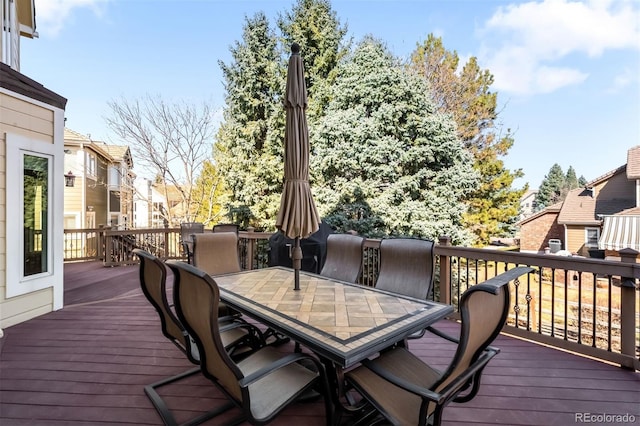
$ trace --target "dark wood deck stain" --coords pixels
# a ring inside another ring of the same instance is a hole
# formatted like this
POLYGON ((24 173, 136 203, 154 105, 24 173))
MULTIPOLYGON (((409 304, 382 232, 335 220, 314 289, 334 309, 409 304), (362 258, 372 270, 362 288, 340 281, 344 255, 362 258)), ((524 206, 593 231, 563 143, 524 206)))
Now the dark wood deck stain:
MULTIPOLYGON (((161 335, 156 314, 138 289, 138 266, 104 268, 98 263, 65 264, 65 308, 4 330, 5 334, 0 345, 0 422, 1 426, 116 425, 159 425, 160 418, 142 390, 145 385, 192 367, 180 351, 161 335)), ((494 345, 502 350, 486 369, 479 395, 467 404, 451 404, 445 411, 445 425, 575 425, 575 413, 634 415, 636 424, 640 423, 640 373, 506 336, 500 335, 494 345)), ((162 393, 179 421, 184 421, 224 401, 222 395, 204 377, 196 376, 164 388, 162 393)), ((322 402, 294 403, 271 424, 278 425, 323 425, 325 421, 322 402)), ((410 349, 425 359, 444 368, 455 346, 432 337, 410 341, 410 349)), ((221 424, 237 415, 240 410, 232 410, 225 416, 208 421, 209 425, 221 424)), ((442 321, 439 326, 454 334, 459 327, 454 322, 442 321)), ((293 350, 292 344, 280 346, 283 351, 293 350)))

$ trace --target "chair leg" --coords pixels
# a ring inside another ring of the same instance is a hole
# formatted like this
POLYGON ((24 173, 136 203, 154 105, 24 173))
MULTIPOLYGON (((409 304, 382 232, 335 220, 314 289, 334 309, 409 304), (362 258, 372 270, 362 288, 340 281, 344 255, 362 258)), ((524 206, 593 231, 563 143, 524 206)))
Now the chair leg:
MULTIPOLYGON (((175 418, 162 398, 159 394, 156 389, 202 372, 200 367, 195 367, 177 375, 166 378, 144 387, 144 391, 156 409, 165 426, 177 426, 178 424, 175 418)), ((235 403, 230 402, 207 412, 197 417, 182 424, 181 426, 188 426, 200 424, 210 419, 235 407, 235 403)), ((245 420, 243 416, 242 420, 238 419, 238 424, 245 420)))
POLYGON ((271 337, 274 337, 275 340, 271 343, 267 343, 266 346, 278 346, 282 344, 290 342, 290 338, 279 333, 275 330, 271 328, 268 328, 263 334, 265 342, 271 337))

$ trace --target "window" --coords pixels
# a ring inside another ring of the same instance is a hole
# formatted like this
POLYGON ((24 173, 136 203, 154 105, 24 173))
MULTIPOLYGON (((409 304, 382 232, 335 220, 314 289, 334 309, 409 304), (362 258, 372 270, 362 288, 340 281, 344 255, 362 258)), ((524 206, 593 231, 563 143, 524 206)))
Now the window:
POLYGON ((600 235, 600 229, 598 228, 585 228, 585 245, 588 247, 593 248, 597 248, 600 235))
POLYGON ((86 152, 85 157, 85 162, 86 174, 91 177, 96 178, 97 176, 97 161, 96 156, 94 153, 90 152, 86 152))
POLYGON ((59 239, 54 232, 54 216, 59 220, 58 228, 63 226, 62 204, 55 201, 61 201, 61 197, 56 198, 56 188, 54 184, 54 170, 63 180, 63 154, 55 158, 56 149, 53 144, 13 134, 6 133, 6 176, 10 179, 16 179, 6 187, 6 206, 12 206, 11 213, 6 215, 6 241, 11 242, 12 250, 6 260, 6 297, 12 297, 33 292, 49 287, 55 287, 56 280, 54 266, 60 256, 54 249, 59 241, 62 246, 62 232, 59 239))
POLYGON ((49 210, 50 164, 50 158, 36 155, 24 154, 23 159, 23 227, 24 231, 23 252, 23 266, 24 276, 28 276, 43 273, 49 271, 48 258, 49 210))
POLYGON ((121 183, 119 167, 111 166, 109 168, 109 184, 110 188, 115 189, 119 189, 121 183))

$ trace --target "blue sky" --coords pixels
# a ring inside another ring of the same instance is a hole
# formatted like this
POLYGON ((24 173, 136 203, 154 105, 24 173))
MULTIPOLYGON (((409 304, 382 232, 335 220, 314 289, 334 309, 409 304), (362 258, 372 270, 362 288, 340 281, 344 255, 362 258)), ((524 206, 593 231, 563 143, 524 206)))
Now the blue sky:
MULTIPOLYGON (((356 42, 368 33, 384 41, 394 54, 405 58, 430 32, 442 37, 446 49, 456 50, 463 60, 473 56, 496 77, 492 89, 498 92, 499 122, 504 130, 511 129, 515 135, 515 145, 504 160, 508 169, 522 169, 526 176, 515 183, 537 188, 555 162, 566 171, 571 166, 589 181, 625 164, 627 149, 640 143, 640 2, 635 0, 551 1, 453 0, 332 0, 333 8, 356 42)), ((168 100, 205 101, 220 109, 224 106, 224 86, 218 61, 230 62, 229 46, 241 40, 244 18, 262 10, 274 24, 277 16, 290 10, 296 1, 204 0, 36 0, 37 40, 21 39, 21 72, 68 99, 66 115, 68 128, 109 143, 122 143, 111 135, 103 119, 109 112, 106 102, 123 97, 129 99, 158 94, 168 100)))

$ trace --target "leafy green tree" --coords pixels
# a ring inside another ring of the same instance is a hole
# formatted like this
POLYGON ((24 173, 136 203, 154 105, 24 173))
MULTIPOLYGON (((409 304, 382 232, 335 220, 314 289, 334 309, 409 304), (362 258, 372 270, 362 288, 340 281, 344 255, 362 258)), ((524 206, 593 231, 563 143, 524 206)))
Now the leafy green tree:
POLYGON ((332 11, 330 0, 298 0, 291 10, 279 16, 277 24, 282 34, 285 54, 288 58, 290 45, 295 42, 300 45, 305 68, 305 79, 309 96, 309 105, 307 112, 309 121, 313 121, 321 115, 329 99, 321 98, 318 94, 327 93, 326 88, 332 84, 335 79, 335 68, 340 60, 349 51, 343 46, 343 40, 347 32, 347 26, 341 24, 335 11, 332 11))
POLYGON ((459 71, 460 61, 457 52, 446 50, 441 38, 430 34, 424 42, 418 45, 411 58, 410 69, 422 76, 428 81, 431 95, 438 111, 451 114, 457 125, 457 134, 474 158, 474 169, 479 172, 481 179, 477 190, 470 194, 467 199, 468 209, 464 216, 464 224, 475 233, 477 244, 487 244, 491 236, 505 236, 511 234, 518 217, 520 199, 528 188, 516 189, 511 188, 515 179, 524 176, 521 170, 512 171, 505 168, 501 158, 506 156, 514 141, 509 130, 502 136, 495 122, 498 116, 497 105, 497 93, 489 91, 493 81, 493 75, 488 71, 480 68, 475 57, 471 57, 459 71))
POLYGON ((465 209, 464 198, 477 187, 477 175, 471 167, 472 159, 456 136, 455 123, 447 116, 438 112, 429 96, 425 80, 406 71, 379 41, 368 38, 359 44, 352 56, 338 66, 337 77, 328 94, 329 103, 316 131, 312 133, 312 165, 315 193, 319 208, 329 223, 347 222, 349 228, 357 228, 359 221, 366 224, 359 229, 368 236, 395 235, 411 235, 436 239, 441 235, 449 235, 455 243, 467 243, 471 236, 463 227, 462 216, 465 209))
POLYGON ((231 194, 230 209, 248 211, 243 217, 252 219, 251 225, 259 229, 273 229, 282 190, 283 170, 282 144, 284 124, 284 114, 281 102, 285 77, 277 50, 277 39, 264 13, 257 13, 253 18, 246 18, 241 42, 237 42, 230 48, 232 59, 230 64, 220 63, 225 80, 226 102, 223 122, 218 132, 214 155, 219 172, 225 177, 225 182, 231 194))
POLYGON ((229 195, 225 188, 224 181, 212 161, 206 161, 203 166, 202 170, 192 190, 192 196, 197 202, 196 221, 211 225, 215 224, 224 220, 227 214, 227 206, 229 195))
POLYGON ((563 200, 563 189, 565 186, 565 175, 560 165, 556 163, 550 168, 549 172, 543 180, 539 188, 535 201, 537 210, 541 210, 563 200))

